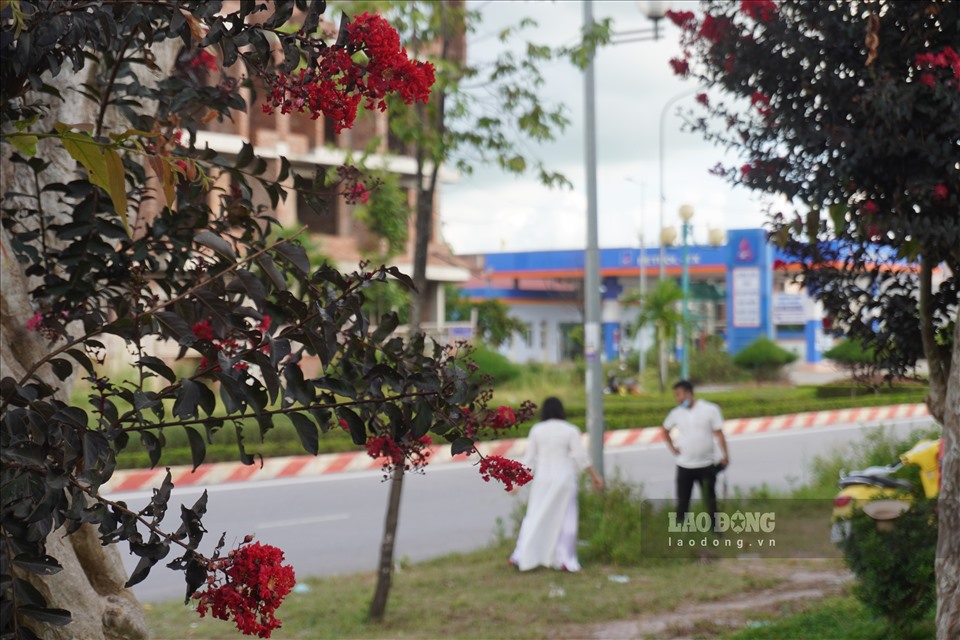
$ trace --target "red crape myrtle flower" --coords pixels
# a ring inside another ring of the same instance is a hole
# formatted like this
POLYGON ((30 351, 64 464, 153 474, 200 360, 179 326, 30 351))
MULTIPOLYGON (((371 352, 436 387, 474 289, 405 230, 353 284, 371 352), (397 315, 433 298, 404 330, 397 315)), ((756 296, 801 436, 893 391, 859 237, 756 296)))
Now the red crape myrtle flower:
POLYGON ((502 404, 497 410, 492 421, 492 425, 494 429, 503 429, 511 427, 516 423, 516 416, 514 410, 510 407, 502 404))
POLYGON ((432 444, 432 439, 428 434, 414 440, 409 434, 398 443, 388 435, 383 435, 369 438, 365 445, 368 455, 374 459, 381 459, 384 472, 388 474, 401 465, 408 471, 421 472, 428 463, 432 444))
POLYGON ((295 111, 310 113, 313 120, 325 115, 333 120, 336 134, 353 125, 360 100, 366 99, 366 109, 386 110, 386 96, 395 93, 404 103, 427 102, 431 88, 435 81, 435 70, 431 63, 409 59, 396 30, 381 16, 362 12, 347 27, 347 43, 345 48, 331 47, 324 49, 314 68, 304 69, 290 76, 280 72, 271 82, 272 86, 262 111, 271 115, 278 107, 283 114, 295 111), (354 55, 361 52, 367 57, 365 62, 355 62, 354 55))
POLYGON ((480 460, 480 474, 486 483, 492 478, 504 484, 506 492, 512 490, 515 486, 519 487, 525 485, 533 479, 529 469, 519 462, 499 456, 489 456, 480 460))
POLYGON ((191 59, 189 63, 190 67, 196 69, 202 67, 215 72, 219 67, 216 57, 211 53, 205 50, 201 50, 196 56, 191 59))
POLYGON ((204 319, 194 324, 192 328, 193 333, 196 338, 211 341, 215 340, 215 333, 212 325, 208 319, 204 319))
POLYGON ((202 618, 208 613, 221 620, 233 620, 238 630, 247 635, 255 635, 268 639, 273 631, 282 625, 275 615, 276 610, 295 585, 295 575, 292 566, 283 563, 284 555, 280 548, 254 543, 247 545, 242 545, 225 558, 212 560, 209 566, 211 571, 206 589, 193 594, 198 601, 197 610, 202 618))
POLYGON ((689 63, 685 60, 681 58, 673 58, 668 61, 675 74, 681 77, 686 77, 689 72, 689 63))
POLYGON ((26 326, 27 330, 34 332, 39 330, 43 326, 44 322, 44 316, 42 312, 37 312, 27 321, 26 326))
MULTIPOLYGON (((950 46, 945 46, 938 52, 930 52, 917 54, 915 58, 915 64, 920 70, 947 69, 953 77, 947 82, 960 91, 960 54, 950 46)), ((936 79, 931 73, 920 74, 919 80, 928 87, 933 88, 936 84, 936 79)))
POLYGON ((742 0, 741 5, 741 10, 756 21, 766 23, 775 19, 777 12, 777 4, 772 0, 742 0))
POLYGON ((695 22, 695 14, 690 11, 679 11, 669 10, 665 13, 665 17, 672 21, 677 26, 685 29, 692 28, 695 22))

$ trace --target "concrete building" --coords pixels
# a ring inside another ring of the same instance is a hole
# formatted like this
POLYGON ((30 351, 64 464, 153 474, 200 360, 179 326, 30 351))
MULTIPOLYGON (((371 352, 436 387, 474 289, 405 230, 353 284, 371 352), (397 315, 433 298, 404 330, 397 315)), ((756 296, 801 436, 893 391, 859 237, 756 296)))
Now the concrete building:
MULTIPOLYGON (((724 245, 693 245, 688 248, 690 283, 690 315, 696 325, 693 343, 712 335, 721 336, 732 354, 764 335, 797 354, 802 362, 818 362, 833 340, 822 331, 822 307, 791 281, 790 273, 773 268, 788 260, 767 243, 763 229, 729 230, 724 245)), ((583 323, 583 250, 489 253, 469 257, 475 276, 463 286, 463 294, 473 300, 496 298, 509 305, 511 315, 527 323, 527 331, 514 337, 501 351, 513 361, 554 363, 573 358, 580 348, 576 337, 583 323)), ((660 268, 660 247, 640 249, 634 248, 613 248, 600 250, 602 293, 602 358, 609 362, 627 353, 652 346, 652 336, 639 336, 632 342, 630 327, 636 320, 639 308, 622 303, 623 293, 639 288, 642 269, 649 292, 656 286, 660 268)), ((682 248, 673 246, 664 248, 664 277, 680 280, 682 269, 682 248)))

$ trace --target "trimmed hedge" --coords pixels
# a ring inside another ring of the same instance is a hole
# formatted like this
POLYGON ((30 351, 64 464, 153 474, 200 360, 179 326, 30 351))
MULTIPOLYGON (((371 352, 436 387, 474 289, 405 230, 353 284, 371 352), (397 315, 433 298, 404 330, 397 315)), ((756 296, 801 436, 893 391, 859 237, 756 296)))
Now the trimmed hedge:
MULTIPOLYGON (((822 387, 773 387, 697 393, 699 397, 719 403, 725 419, 747 418, 813 411, 922 402, 927 392, 925 387, 896 387, 880 394, 872 394, 851 398, 849 394, 823 398, 818 396, 822 387)), ((612 395, 604 397, 604 415, 607 430, 613 430, 659 426, 666 414, 676 405, 671 393, 655 396, 626 396, 612 395)), ((267 457, 304 454, 295 430, 285 417, 277 416, 275 428, 267 433, 263 444, 255 437, 258 428, 252 418, 245 432, 249 434, 244 444, 249 454, 259 453, 267 457)), ((238 457, 235 430, 227 428, 215 433, 207 449, 207 462, 237 461, 238 457)), ((160 466, 190 464, 192 458, 183 430, 170 429, 166 435, 167 445, 163 450, 160 466)), ((362 450, 353 444, 348 434, 335 428, 320 437, 320 453, 330 453, 362 450)), ((118 459, 118 468, 147 468, 150 460, 135 437, 118 459)), ((585 423, 585 405, 581 402, 568 402, 565 407, 569 420, 583 429, 585 423)), ((521 425, 502 434, 504 438, 526 437, 534 422, 521 425)))

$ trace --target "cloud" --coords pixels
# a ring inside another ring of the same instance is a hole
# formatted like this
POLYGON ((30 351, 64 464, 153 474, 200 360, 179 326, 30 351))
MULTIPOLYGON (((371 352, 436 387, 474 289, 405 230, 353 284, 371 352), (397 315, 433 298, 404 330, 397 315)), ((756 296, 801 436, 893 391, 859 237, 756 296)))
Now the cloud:
MULTIPOLYGON (((682 121, 675 109, 694 106, 695 84, 675 77, 667 61, 679 52, 677 29, 667 21, 660 24, 664 39, 610 46, 600 50, 595 61, 596 84, 597 170, 599 235, 601 247, 636 246, 641 225, 649 245, 655 243, 660 229, 660 121, 664 115, 664 187, 663 224, 678 224, 677 209, 687 201, 695 207, 695 239, 705 241, 708 227, 749 228, 763 224, 763 203, 742 189, 735 189, 708 171, 718 162, 735 165, 739 162, 696 134, 682 131, 682 121), (690 93, 666 110, 665 106, 675 95, 690 93)), ((554 61, 540 68, 546 81, 542 91, 544 102, 565 104, 572 123, 556 142, 531 148, 553 170, 562 171, 574 185, 574 191, 561 192, 540 186, 533 178, 518 179, 488 167, 477 167, 474 174, 441 189, 441 211, 446 239, 458 253, 509 250, 579 248, 585 245, 586 223, 584 112, 584 75, 567 61, 554 61)), ((467 47, 472 60, 494 58, 498 44, 491 34, 531 16, 541 25, 527 37, 532 41, 557 45, 574 43, 582 26, 582 2, 471 2, 471 7, 480 9, 485 19, 467 47)), ((598 2, 594 2, 594 20, 613 17, 615 30, 638 29, 649 24, 632 2, 598 2)))

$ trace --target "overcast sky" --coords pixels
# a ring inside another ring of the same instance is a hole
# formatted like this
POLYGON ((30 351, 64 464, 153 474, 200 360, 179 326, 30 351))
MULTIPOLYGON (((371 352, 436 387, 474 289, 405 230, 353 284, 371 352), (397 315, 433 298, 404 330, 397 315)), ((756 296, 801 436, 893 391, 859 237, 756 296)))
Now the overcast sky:
MULTIPOLYGON (((666 20, 662 21, 663 40, 620 44, 603 48, 595 60, 597 128, 599 239, 601 247, 637 247, 641 225, 649 247, 659 239, 659 120, 665 104, 675 95, 692 92, 667 110, 665 132, 664 193, 664 225, 679 225, 678 208, 686 202, 695 206, 694 235, 697 242, 706 242, 708 226, 727 229, 761 227, 764 203, 755 196, 707 173, 718 162, 741 164, 694 133, 681 131, 682 119, 675 113, 680 106, 693 106, 695 83, 675 77, 667 62, 679 52, 677 27, 666 20)), ((573 190, 544 188, 533 178, 515 178, 492 168, 478 167, 474 174, 442 187, 441 200, 443 235, 456 253, 584 248, 586 229, 584 110, 583 74, 568 62, 555 62, 542 69, 547 82, 542 96, 549 103, 564 102, 571 123, 558 142, 536 149, 551 169, 563 172, 574 185, 573 190)), ((484 14, 483 22, 468 44, 470 59, 491 58, 499 29, 529 16, 540 25, 527 39, 556 46, 575 42, 583 23, 583 2, 576 0, 468 0, 484 14)), ((645 28, 650 25, 632 0, 598 1, 593 2, 594 20, 612 17, 615 31, 645 28)), ((696 9, 697 3, 674 0, 673 8, 696 9)))

